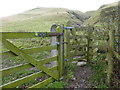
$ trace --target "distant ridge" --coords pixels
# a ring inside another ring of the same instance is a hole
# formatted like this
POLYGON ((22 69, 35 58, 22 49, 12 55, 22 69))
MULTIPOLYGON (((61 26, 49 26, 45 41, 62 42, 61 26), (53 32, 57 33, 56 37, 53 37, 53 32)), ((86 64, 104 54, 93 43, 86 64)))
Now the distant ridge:
POLYGON ((25 32, 42 31, 48 31, 46 32, 50 31, 50 27, 54 24, 63 24, 67 22, 68 21, 70 21, 77 24, 89 25, 87 24, 96 25, 101 23, 98 21, 106 16, 102 16, 106 13, 104 12, 107 11, 107 13, 111 14, 113 12, 111 11, 118 12, 117 10, 118 6, 118 2, 115 2, 115 3, 103 5, 97 10, 95 11, 89 11, 84 13, 80 11, 76 10, 71 10, 64 8, 51 8, 39 7, 31 9, 19 14, 10 16, 9 17, 5 17, 2 19, 3 23, 2 31, 11 32, 15 31, 14 32, 18 31, 21 32, 25 32))

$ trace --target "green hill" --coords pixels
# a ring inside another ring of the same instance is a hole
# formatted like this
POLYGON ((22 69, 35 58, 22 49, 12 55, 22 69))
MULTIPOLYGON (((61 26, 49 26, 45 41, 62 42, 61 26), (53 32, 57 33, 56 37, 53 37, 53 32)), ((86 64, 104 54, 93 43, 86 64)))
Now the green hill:
MULTIPOLYGON (((86 20, 85 20, 83 24, 86 25, 88 24, 93 25, 100 25, 101 23, 101 21, 106 22, 106 21, 111 19, 119 17, 118 16, 118 2, 115 2, 115 3, 104 5, 101 6, 98 10, 93 13, 92 14, 90 18, 86 20)), ((115 19, 114 20, 115 22, 115 19)))
MULTIPOLYGON (((67 22, 68 21, 70 21, 74 23, 86 25, 90 24, 95 25, 99 25, 102 23, 99 21, 104 20, 106 20, 106 17, 110 17, 108 16, 118 13, 118 2, 110 4, 104 5, 103 5, 96 11, 89 11, 85 13, 81 12, 77 10, 71 10, 63 8, 35 8, 24 12, 19 14, 7 17, 2 18, 2 26, 1 25, 0 28, 2 27, 2 30, 4 32, 30 32, 37 31, 42 32, 50 31, 50 27, 54 24, 63 24, 67 22)), ((115 15, 111 17, 117 17, 115 15)))
MULTIPOLYGON (((9 32, 16 31, 23 32, 27 31, 31 32, 36 31, 50 31, 50 28, 52 24, 56 24, 57 23, 62 24, 68 21, 76 22, 80 24, 83 22, 80 20, 73 14, 67 13, 72 10, 70 10, 63 8, 35 8, 30 10, 29 10, 20 14, 15 15, 3 18, 3 27, 2 31, 9 32)), ((83 12, 77 11, 78 12, 82 13, 83 12)))

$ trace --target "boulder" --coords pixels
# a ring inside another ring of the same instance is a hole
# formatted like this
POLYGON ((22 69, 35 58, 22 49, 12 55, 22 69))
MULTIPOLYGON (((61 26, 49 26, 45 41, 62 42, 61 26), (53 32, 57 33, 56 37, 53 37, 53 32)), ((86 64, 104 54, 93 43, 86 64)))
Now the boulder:
POLYGON ((87 62, 81 61, 83 62, 79 62, 78 61, 77 66, 83 66, 87 64, 87 62))

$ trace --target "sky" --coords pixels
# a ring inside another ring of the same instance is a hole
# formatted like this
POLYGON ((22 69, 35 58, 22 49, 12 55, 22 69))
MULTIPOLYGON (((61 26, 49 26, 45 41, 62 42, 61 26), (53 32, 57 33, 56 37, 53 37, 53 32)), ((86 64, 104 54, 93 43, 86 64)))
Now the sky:
POLYGON ((83 12, 89 11, 92 10, 97 10, 101 5, 106 4, 112 3, 120 0, 0 0, 0 17, 3 17, 12 15, 24 12, 24 11, 38 7, 56 7, 65 8, 73 10, 79 10, 83 12))

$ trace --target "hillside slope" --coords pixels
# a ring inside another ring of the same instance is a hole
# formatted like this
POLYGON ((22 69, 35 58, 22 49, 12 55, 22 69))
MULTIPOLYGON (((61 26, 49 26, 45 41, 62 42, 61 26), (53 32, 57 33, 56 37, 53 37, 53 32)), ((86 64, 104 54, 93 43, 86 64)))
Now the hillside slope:
MULTIPOLYGON (((115 2, 115 3, 104 5, 102 5, 96 12, 95 11, 93 15, 92 13, 92 15, 89 19, 85 20, 83 24, 86 25, 88 24, 93 25, 100 25, 101 24, 101 20, 103 20, 104 23, 106 21, 106 17, 108 19, 109 17, 109 20, 115 18, 119 17, 118 16, 118 2, 115 2)), ((114 20, 115 22, 115 19, 114 20)))
POLYGON ((43 32, 50 31, 50 27, 54 24, 63 24, 69 21, 73 22, 75 24, 82 25, 80 24, 86 25, 90 24, 91 25, 101 25, 101 20, 106 21, 106 17, 113 16, 110 18, 117 17, 118 17, 118 2, 115 3, 110 4, 106 5, 102 5, 97 11, 89 11, 85 13, 81 12, 77 10, 71 10, 63 8, 35 8, 24 12, 19 14, 3 18, 2 21, 2 26, 1 25, 0 28, 2 27, 2 30, 4 32, 34 32, 32 31, 43 32), (115 14, 114 16, 112 15, 115 14))
MULTIPOLYGON (((70 10, 63 8, 35 8, 30 10, 29 10, 20 14, 15 15, 3 18, 3 30, 1 31, 5 32, 3 31, 10 32, 16 31, 23 32, 27 31, 31 32, 36 31, 42 32, 41 31, 45 32, 43 31, 50 31, 50 28, 52 24, 56 24, 57 23, 62 24, 68 21, 76 22, 80 24, 83 22, 81 20, 83 19, 79 20, 74 14, 67 13, 72 10, 70 10)), ((83 12, 77 11, 78 12, 82 13, 83 12)))

